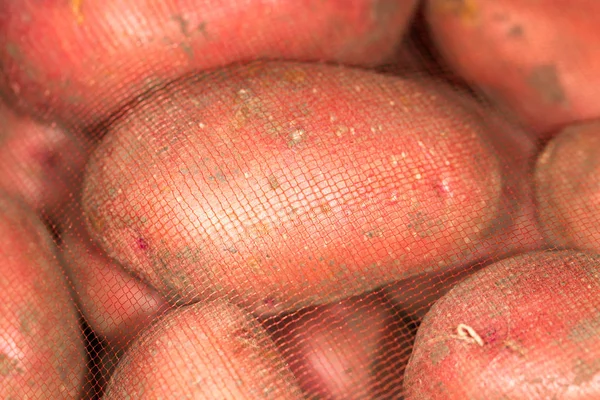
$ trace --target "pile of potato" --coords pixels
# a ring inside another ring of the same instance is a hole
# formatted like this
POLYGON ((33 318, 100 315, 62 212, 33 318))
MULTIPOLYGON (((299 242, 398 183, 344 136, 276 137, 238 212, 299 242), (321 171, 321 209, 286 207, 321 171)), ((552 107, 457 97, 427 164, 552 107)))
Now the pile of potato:
POLYGON ((421 400, 600 399, 600 56, 599 2, 589 0, 153 0, 0 0, 0 365, 0 399, 392 399, 421 400))

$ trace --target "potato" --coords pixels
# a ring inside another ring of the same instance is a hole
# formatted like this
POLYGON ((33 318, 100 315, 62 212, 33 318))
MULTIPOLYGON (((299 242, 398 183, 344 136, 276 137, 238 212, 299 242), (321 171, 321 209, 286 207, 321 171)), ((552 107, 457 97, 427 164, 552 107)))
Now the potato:
POLYGON ((292 374, 262 327, 246 313, 236 307, 220 300, 206 304, 196 304, 169 312, 134 342, 118 364, 108 384, 104 400, 134 398, 219 399, 302 399, 301 394, 292 374))
POLYGON ((0 271, 2 278, 0 282, 0 399, 77 399, 82 386, 85 367, 85 352, 76 309, 70 297, 67 285, 55 257, 53 243, 43 224, 35 216, 32 211, 1 193, 0 200, 0 271))
POLYGON ((5 0, 0 18, 0 32, 5 44, 0 52, 0 91, 26 111, 73 125, 88 125, 99 121, 151 86, 171 80, 191 71, 215 68, 235 62, 262 59, 283 59, 339 62, 367 66, 377 65, 390 56, 399 42, 418 0, 270 0, 190 0, 186 1, 136 0, 125 2, 118 0, 58 0, 41 2, 34 0, 5 0))
POLYGON ((153 289, 136 277, 127 272, 123 267, 108 257, 89 237, 83 225, 83 219, 77 204, 71 204, 66 210, 70 215, 63 220, 62 244, 60 254, 74 288, 81 311, 90 326, 96 334, 118 348, 126 347, 134 337, 166 308, 166 300, 153 289))
POLYGON ((87 144, 84 138, 72 135, 66 130, 55 125, 47 126, 24 116, 18 115, 5 104, 0 101, 0 190, 38 210, 42 210, 48 213, 57 213, 60 207, 66 200, 76 181, 76 177, 82 172, 87 155, 87 144))
POLYGON ((538 159, 535 176, 536 196, 539 209, 539 217, 549 242, 555 246, 590 250, 600 254, 600 120, 571 125, 560 132, 548 145, 538 159))
POLYGON ((404 380, 407 400, 416 399, 442 400, 467 399, 505 400, 512 399, 600 399, 600 316, 600 256, 572 251, 530 253, 501 261, 478 272, 457 285, 432 307, 419 328, 404 380))
POLYGON ((510 135, 466 98, 461 100, 445 87, 343 67, 286 63, 259 63, 181 80, 155 93, 115 124, 91 157, 87 167, 82 200, 91 235, 121 264, 133 270, 165 295, 187 303, 220 293, 258 313, 283 311, 330 302, 361 293, 408 276, 462 264, 473 255, 485 250, 478 246, 512 224, 512 216, 521 206, 514 198, 504 199, 502 193, 517 191, 515 165, 503 172, 504 158, 491 145, 489 135, 510 135))
POLYGON ((577 121, 600 117, 600 103, 596 90, 600 82, 600 58, 596 52, 600 38, 597 17, 600 13, 600 3, 594 0, 539 0, 533 1, 511 0, 428 0, 426 13, 432 35, 449 65, 461 76, 475 86, 487 93, 507 110, 514 112, 526 126, 544 137, 550 136, 562 127, 577 121))
POLYGON ((379 293, 344 300, 334 304, 308 309, 270 321, 270 329, 283 355, 309 399, 389 399, 398 398, 402 391, 401 385, 404 368, 409 357, 413 334, 406 323, 393 311, 392 306, 379 293))

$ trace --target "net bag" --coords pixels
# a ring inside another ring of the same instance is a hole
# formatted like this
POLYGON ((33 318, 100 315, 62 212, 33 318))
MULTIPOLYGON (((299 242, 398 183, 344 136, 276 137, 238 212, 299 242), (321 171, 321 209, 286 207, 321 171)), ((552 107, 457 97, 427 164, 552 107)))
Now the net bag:
POLYGON ((600 112, 599 3, 589 0, 169 0, 0 0, 0 399, 213 399, 426 400, 599 399, 600 393, 600 112))

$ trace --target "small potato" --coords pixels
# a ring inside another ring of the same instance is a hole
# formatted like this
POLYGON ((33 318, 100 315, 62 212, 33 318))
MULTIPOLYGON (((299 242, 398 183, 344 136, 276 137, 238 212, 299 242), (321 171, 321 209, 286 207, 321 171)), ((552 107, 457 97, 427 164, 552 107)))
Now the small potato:
POLYGON ((2 194, 0 198, 0 313, 0 399, 77 399, 82 387, 85 368, 85 352, 76 309, 69 295, 68 287, 56 260, 52 241, 44 226, 31 211, 2 194))
POLYGON ((273 334, 282 353, 298 380, 307 397, 311 399, 396 399, 402 392, 402 380, 404 368, 409 356, 413 338, 413 333, 394 311, 391 304, 378 293, 340 301, 339 303, 304 310, 269 321, 269 329, 273 334))
POLYGON ((476 254, 503 249, 506 245, 493 239, 513 226, 513 216, 521 211, 520 196, 527 159, 516 146, 505 149, 514 152, 507 157, 491 144, 513 134, 508 126, 471 101, 439 84, 380 75, 356 69, 308 64, 280 63, 257 63, 184 79, 154 93, 115 124, 94 153, 87 167, 82 201, 91 234, 107 251, 109 255, 147 280, 163 294, 186 303, 219 293, 258 312, 279 312, 342 299, 412 275, 463 264, 476 254))
POLYGON ((142 334, 132 345, 118 364, 108 384, 104 400, 173 398, 178 399, 299 399, 303 398, 291 372, 284 363, 274 344, 260 325, 241 309, 217 300, 208 304, 197 304, 172 311, 142 334))
POLYGON ((72 125, 80 126, 98 122, 152 86, 169 81, 192 71, 210 69, 234 63, 262 59, 283 59, 305 61, 324 61, 366 66, 378 65, 391 55, 399 42, 418 0, 198 0, 175 1, 153 0, 54 0, 50 1, 26 0, 3 0, 0 15, 0 37, 4 38, 0 53, 0 91, 26 112, 72 125))
POLYGON ((590 121, 573 125, 561 131, 548 145, 538 159, 535 174, 536 197, 539 209, 539 219, 549 242, 555 246, 590 250, 600 254, 600 121, 590 121))
POLYGON ((419 327, 412 355, 406 370, 404 383, 407 399, 449 400, 482 399, 491 400, 534 399, 555 400, 600 398, 600 256, 572 251, 530 253, 504 260, 485 268, 458 284, 433 306, 419 327))
POLYGON ((70 215, 63 220, 62 243, 60 247, 60 254, 74 288, 82 314, 94 332, 114 347, 123 348, 144 328, 166 308, 166 300, 149 286, 123 269, 120 265, 110 258, 92 241, 83 225, 83 218, 76 204, 66 208, 70 215))
POLYGON ((600 13, 600 2, 593 0, 539 0, 533 1, 511 0, 426 0, 426 15, 432 35, 445 59, 458 75, 485 92, 507 110, 512 110, 526 126, 541 135, 547 137, 566 125, 582 120, 600 117, 600 101, 597 88, 600 84, 600 58, 597 51, 600 40, 600 30, 597 18, 600 13))
POLYGON ((87 144, 84 139, 71 135, 65 130, 55 125, 46 126, 27 117, 18 115, 5 104, 0 101, 0 190, 21 201, 38 211, 44 211, 51 214, 59 213, 60 207, 67 199, 70 192, 81 177, 85 161, 87 157, 87 144))

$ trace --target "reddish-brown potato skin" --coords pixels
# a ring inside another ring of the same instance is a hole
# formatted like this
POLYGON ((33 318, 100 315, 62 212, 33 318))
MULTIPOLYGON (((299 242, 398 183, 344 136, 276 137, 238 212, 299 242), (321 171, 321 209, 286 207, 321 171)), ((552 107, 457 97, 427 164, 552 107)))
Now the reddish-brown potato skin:
POLYGON ((35 0, 3 0, 0 15, 0 37, 4 38, 0 56, 0 91, 23 109, 47 118, 57 118, 64 123, 81 126, 96 122, 151 86, 168 81, 195 70, 211 69, 233 63, 262 59, 280 59, 339 62, 353 65, 372 66, 382 62, 394 52, 418 0, 165 0, 132 0, 124 3, 120 0, 53 0, 40 2, 35 0))
POLYGON ((535 174, 536 197, 539 211, 539 219, 549 243, 555 246, 581 249, 600 253, 600 121, 596 120, 573 125, 563 130, 550 142, 538 159, 535 174))
POLYGON ((507 259, 479 271, 456 286, 432 307, 419 328, 412 355, 406 370, 404 383, 407 400, 522 399, 600 399, 600 341, 598 335, 600 328, 600 256, 569 251, 557 252, 535 252, 507 259), (458 335, 458 327, 462 325, 472 328, 472 334, 458 335), (474 340, 478 335, 481 345, 474 340))
POLYGON ((334 304, 306 309, 296 313, 276 318, 274 323, 269 319, 270 324, 269 328, 281 352, 308 398, 313 399, 388 399, 398 398, 402 392, 402 374, 410 353, 413 335, 407 324, 394 313, 393 306, 379 293, 344 300, 334 304))
POLYGON ((500 126, 489 122, 475 104, 460 101, 441 86, 341 67, 286 63, 259 63, 180 81, 154 94, 115 124, 94 153, 86 171, 83 204, 91 234, 115 259, 138 273, 165 295, 189 302, 218 292, 259 312, 283 311, 359 294, 404 277, 452 266, 488 249, 489 239, 511 224, 514 201, 501 198, 506 188, 514 186, 512 177, 504 176, 500 164, 504 157, 492 148, 488 135, 504 136, 500 126))
POLYGON ((54 125, 45 125, 28 117, 17 114, 0 100, 0 189, 12 197, 22 201, 38 211, 43 211, 50 214, 55 214, 59 212, 59 207, 64 204, 76 183, 80 180, 87 154, 87 143, 84 138, 73 136, 66 130, 54 125))
POLYGON ((600 13, 600 3, 595 0, 580 0, 575 3, 569 0, 538 0, 534 1, 512 0, 427 0, 426 5, 426 14, 433 37, 449 65, 462 77, 488 94, 506 109, 513 111, 528 128, 546 137, 568 124, 582 120, 600 117, 600 103, 596 89, 600 83, 600 58, 596 52, 600 41, 597 17, 600 13))
POLYGON ((53 244, 44 226, 29 209, 1 193, 0 198, 0 278, 0 399, 77 399, 82 386, 85 366, 85 353, 76 310, 69 294, 68 287, 54 255, 53 244))
POLYGON ((145 283, 133 276, 120 265, 110 258, 95 244, 86 231, 80 208, 71 204, 69 215, 63 221, 61 237, 60 255, 74 289, 81 312, 94 332, 115 348, 124 348, 144 328, 166 309, 166 300, 145 283))
POLYGON ((294 400, 303 398, 291 371, 285 364, 272 341, 258 322, 240 309, 226 302, 217 301, 206 304, 199 303, 171 311, 148 329, 135 341, 120 361, 108 384, 104 400, 117 400, 129 398, 220 399, 287 399, 294 400))

